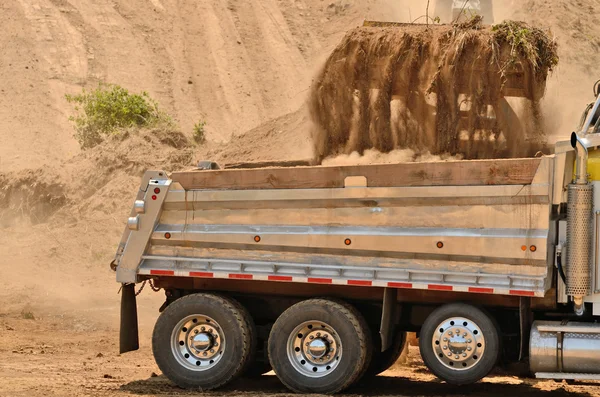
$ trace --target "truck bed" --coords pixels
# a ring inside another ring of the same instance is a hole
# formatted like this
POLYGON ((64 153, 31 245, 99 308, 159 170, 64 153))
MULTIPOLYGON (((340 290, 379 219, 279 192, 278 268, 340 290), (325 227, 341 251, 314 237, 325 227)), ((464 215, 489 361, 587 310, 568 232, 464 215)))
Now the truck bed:
POLYGON ((147 173, 138 196, 145 204, 144 214, 132 210, 132 217, 137 217, 137 231, 126 230, 119 253, 118 281, 131 283, 147 276, 213 278, 403 288, 541 297, 549 289, 553 248, 549 217, 551 206, 553 157, 531 159, 492 160, 353 166, 244 169, 177 172, 170 175, 157 171, 147 173))

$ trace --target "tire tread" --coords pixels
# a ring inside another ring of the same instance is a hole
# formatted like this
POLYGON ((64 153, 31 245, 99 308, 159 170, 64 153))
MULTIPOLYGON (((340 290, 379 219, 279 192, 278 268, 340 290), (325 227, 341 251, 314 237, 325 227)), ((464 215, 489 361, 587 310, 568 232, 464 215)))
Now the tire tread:
MULTIPOLYGON (((168 317, 172 316, 173 307, 179 307, 183 305, 192 305, 200 298, 209 299, 224 309, 232 313, 243 336, 242 355, 243 359, 238 364, 228 377, 204 387, 201 390, 212 390, 221 387, 237 378, 243 371, 248 364, 252 355, 252 350, 255 344, 255 334, 253 322, 247 310, 238 302, 234 299, 220 294, 208 293, 196 293, 184 296, 171 303, 160 316, 155 326, 155 331, 152 338, 152 345, 156 357, 156 350, 159 343, 159 337, 156 331, 161 324, 161 317, 165 322, 168 317)), ((159 363, 159 367, 166 376, 183 388, 198 389, 199 385, 180 379, 174 380, 178 374, 172 374, 171 368, 161 368, 159 363)))
MULTIPOLYGON (((327 395, 337 393, 347 388, 359 379, 365 372, 369 362, 372 352, 372 347, 370 330, 365 319, 360 312, 349 303, 337 299, 321 298, 312 298, 300 302, 294 305, 283 313, 276 322, 272 331, 277 329, 277 325, 283 323, 290 321, 289 317, 293 315, 289 310, 294 307, 296 311, 304 306, 320 306, 331 312, 337 312, 346 318, 355 330, 358 336, 360 356, 356 364, 361 366, 360 370, 355 372, 342 383, 335 388, 327 391, 327 395)), ((307 390, 298 389, 294 385, 290 384, 280 377, 279 377, 283 384, 291 390, 298 393, 306 393, 307 390)), ((271 366, 275 369, 274 361, 269 348, 269 359, 271 362, 271 366)))

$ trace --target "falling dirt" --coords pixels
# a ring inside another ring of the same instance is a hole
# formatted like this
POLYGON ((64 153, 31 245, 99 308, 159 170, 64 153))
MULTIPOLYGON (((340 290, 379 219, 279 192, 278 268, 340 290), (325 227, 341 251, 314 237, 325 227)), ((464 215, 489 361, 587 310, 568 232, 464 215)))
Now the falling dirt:
POLYGON ((493 158, 526 156, 535 154, 532 146, 543 147, 542 117, 538 104, 543 95, 548 74, 557 63, 556 43, 542 31, 520 22, 508 21, 493 27, 484 27, 479 16, 464 23, 451 25, 398 24, 394 26, 366 26, 351 30, 332 53, 313 85, 309 102, 310 113, 314 123, 313 134, 315 153, 318 159, 338 154, 361 153, 370 147, 384 153, 399 148, 440 153, 461 154, 466 158, 493 158), (526 136, 514 111, 506 100, 505 96, 517 96, 527 100, 532 128, 526 136))

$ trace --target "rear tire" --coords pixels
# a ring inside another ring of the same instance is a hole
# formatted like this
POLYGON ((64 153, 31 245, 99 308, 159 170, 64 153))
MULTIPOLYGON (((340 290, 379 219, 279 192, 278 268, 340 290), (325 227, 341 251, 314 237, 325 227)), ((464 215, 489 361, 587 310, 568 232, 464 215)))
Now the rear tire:
POLYGON ((199 293, 185 296, 171 303, 158 318, 153 334, 152 345, 155 359, 160 369, 166 377, 182 388, 198 388, 202 390, 210 390, 220 387, 233 380, 246 368, 255 346, 255 331, 250 315, 238 302, 230 298, 208 293, 199 293))
POLYGON ((291 390, 301 393, 336 393, 346 388, 359 379, 368 365, 372 347, 370 330, 361 314, 352 306, 342 302, 325 299, 311 299, 296 304, 286 310, 277 320, 273 326, 268 341, 268 351, 271 365, 280 380, 291 390))
POLYGON ((467 304, 452 303, 442 306, 429 315, 421 329, 419 344, 422 358, 427 367, 439 378, 450 384, 461 385, 474 383, 487 376, 497 363, 500 350, 500 345, 497 327, 492 318, 482 310, 467 304))

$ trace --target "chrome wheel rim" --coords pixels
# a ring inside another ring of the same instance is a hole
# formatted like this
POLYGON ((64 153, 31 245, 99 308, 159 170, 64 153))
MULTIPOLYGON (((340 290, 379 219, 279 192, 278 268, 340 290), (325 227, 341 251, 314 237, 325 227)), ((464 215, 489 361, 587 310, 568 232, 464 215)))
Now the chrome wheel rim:
POLYGON ((319 321, 309 321, 298 325, 290 335, 288 339, 287 348, 287 355, 289 360, 295 369, 302 374, 308 377, 317 378, 325 376, 331 373, 339 365, 343 351, 341 341, 337 332, 329 324, 319 321))
POLYGON ((180 364, 186 368, 195 371, 205 371, 215 366, 221 359, 225 350, 226 344, 226 340, 222 329, 216 321, 208 316, 200 315, 192 315, 184 318, 177 324, 172 333, 171 342, 172 353, 180 364))
POLYGON ((461 317, 454 317, 446 320, 439 324, 432 338, 432 346, 438 360, 442 364, 447 368, 454 370, 461 371, 470 369, 479 363, 485 352, 485 339, 479 326, 469 319, 461 317))

